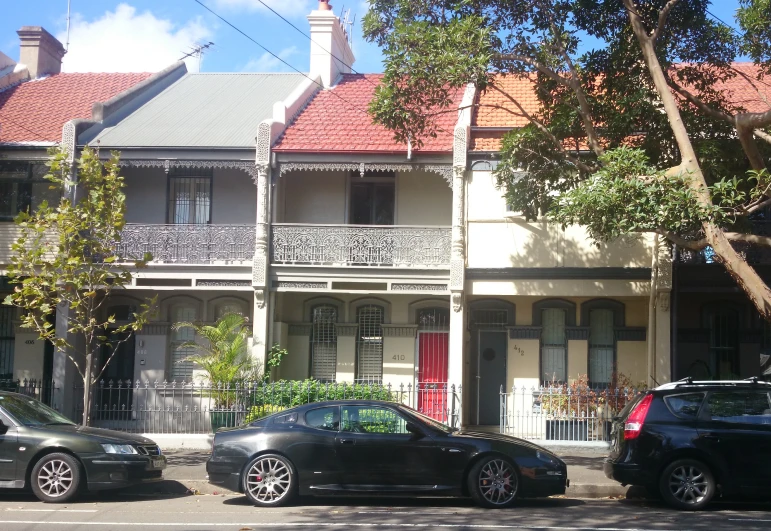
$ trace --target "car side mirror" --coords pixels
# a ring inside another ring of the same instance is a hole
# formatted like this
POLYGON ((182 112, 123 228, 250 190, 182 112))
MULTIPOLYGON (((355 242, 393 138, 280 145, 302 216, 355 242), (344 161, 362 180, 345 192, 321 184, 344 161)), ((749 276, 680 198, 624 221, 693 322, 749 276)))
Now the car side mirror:
POLYGON ((416 438, 420 438, 424 436, 425 435, 421 429, 415 424, 412 422, 407 422, 406 425, 406 430, 410 433, 416 438))
POLYGON ((9 428, 6 424, 5 425, 1 419, 0 421, 0 435, 2 435, 6 434, 9 428))

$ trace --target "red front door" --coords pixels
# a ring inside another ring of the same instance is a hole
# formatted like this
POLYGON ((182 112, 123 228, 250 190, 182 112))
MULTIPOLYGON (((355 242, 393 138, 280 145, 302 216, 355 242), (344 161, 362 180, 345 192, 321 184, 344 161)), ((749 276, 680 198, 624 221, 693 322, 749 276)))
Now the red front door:
POLYGON ((448 332, 419 332, 418 394, 418 400, 417 407, 420 412, 442 422, 447 422, 448 418, 447 401, 448 357, 448 332))

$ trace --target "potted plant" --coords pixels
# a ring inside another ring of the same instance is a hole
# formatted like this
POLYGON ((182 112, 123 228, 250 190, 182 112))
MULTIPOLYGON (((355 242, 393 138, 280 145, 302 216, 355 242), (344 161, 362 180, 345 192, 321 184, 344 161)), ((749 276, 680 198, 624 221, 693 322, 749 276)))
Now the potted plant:
POLYGON ((248 351, 248 339, 250 335, 247 318, 237 313, 230 313, 221 317, 214 325, 198 324, 187 322, 176 323, 172 328, 176 330, 188 328, 195 331, 196 340, 182 343, 177 349, 194 349, 196 353, 181 360, 195 363, 205 373, 201 376, 208 382, 214 405, 210 413, 212 430, 216 432, 219 427, 230 427, 238 425, 239 412, 243 409, 238 391, 244 388, 247 382, 254 381, 257 377, 258 368, 248 351))

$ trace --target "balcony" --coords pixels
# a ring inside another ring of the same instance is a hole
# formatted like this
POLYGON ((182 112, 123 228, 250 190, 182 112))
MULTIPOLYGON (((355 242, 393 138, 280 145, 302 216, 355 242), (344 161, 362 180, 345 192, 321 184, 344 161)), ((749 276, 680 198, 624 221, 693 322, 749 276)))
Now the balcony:
POLYGON ((117 252, 119 257, 128 261, 141 258, 148 252, 153 256, 153 263, 198 265, 217 264, 245 265, 252 263, 255 250, 255 225, 162 224, 126 224, 117 252))
POLYGON ((451 227, 344 225, 273 224, 272 230, 271 263, 283 265, 342 266, 370 266, 449 269, 451 241, 451 227))

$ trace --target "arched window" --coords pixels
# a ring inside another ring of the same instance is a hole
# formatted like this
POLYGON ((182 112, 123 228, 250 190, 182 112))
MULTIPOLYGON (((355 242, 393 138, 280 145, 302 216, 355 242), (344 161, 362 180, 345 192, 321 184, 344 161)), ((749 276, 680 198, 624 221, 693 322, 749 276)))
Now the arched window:
POLYGON ((554 383, 563 383, 567 381, 568 356, 567 341, 567 326, 575 326, 576 309, 573 302, 557 299, 548 299, 536 302, 533 306, 533 324, 541 327, 540 363, 542 383, 546 385, 554 383))
POLYGON ((588 376, 590 385, 606 387, 612 382, 615 362, 614 316, 612 310, 599 308, 589 311, 589 329, 588 376))
MULTIPOLYGON (((195 349, 191 347, 179 348, 184 343, 190 341, 194 341, 196 338, 194 330, 190 328, 184 328, 172 331, 171 342, 171 362, 170 379, 176 381, 191 381, 193 375, 194 363, 189 361, 182 361, 187 357, 195 353, 195 349)), ((197 305, 190 303, 181 303, 171 307, 171 319, 173 323, 186 322, 194 322, 198 319, 197 305)))
POLYGON ((310 339, 311 363, 311 377, 318 380, 331 382, 336 379, 337 345, 336 324, 338 320, 338 308, 330 304, 322 304, 312 308, 311 313, 312 326, 310 339))
POLYGON ((625 326, 625 307, 623 303, 612 299, 595 299, 582 303, 581 308, 581 325, 589 328, 588 347, 588 377, 590 385, 597 387, 606 387, 612 383, 616 366, 616 348, 615 329, 625 326))
POLYGON ((383 337, 382 326, 384 322, 384 308, 378 305, 366 304, 357 308, 358 333, 356 351, 357 355, 356 374, 356 380, 364 382, 381 382, 383 367, 383 337))
POLYGON ((215 305, 215 320, 218 320, 225 315, 232 313, 239 314, 245 317, 248 317, 248 313, 245 309, 245 303, 237 300, 226 300, 215 305))
POLYGON ((449 326, 449 309, 440 307, 431 307, 429 308, 420 308, 416 310, 416 321, 420 330, 447 330, 449 326))

